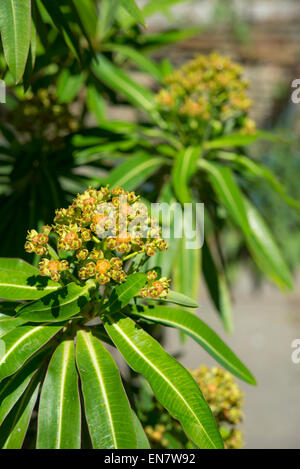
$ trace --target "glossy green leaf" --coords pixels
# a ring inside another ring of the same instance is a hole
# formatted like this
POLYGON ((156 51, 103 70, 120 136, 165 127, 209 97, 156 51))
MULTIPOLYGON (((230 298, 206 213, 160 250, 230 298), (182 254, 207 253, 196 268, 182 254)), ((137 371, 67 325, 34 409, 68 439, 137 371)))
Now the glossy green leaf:
POLYGON ((167 298, 159 298, 158 301, 159 301, 176 304, 179 305, 189 308, 198 308, 199 304, 193 299, 181 293, 176 292, 172 290, 169 290, 169 293, 167 298))
POLYGON ((131 368, 135 371, 144 375, 151 386, 157 398, 175 419, 179 420, 188 436, 193 441, 201 448, 223 448, 223 444, 210 409, 205 401, 199 388, 189 373, 176 360, 166 353, 159 344, 133 321, 120 313, 108 316, 104 325, 111 338, 131 368))
POLYGON ((78 384, 78 376, 75 361, 75 351, 74 340, 64 340, 56 349, 51 359, 42 388, 39 407, 38 431, 37 442, 37 449, 80 449, 81 441, 81 414, 78 384))
POLYGON ((146 282, 147 278, 146 274, 142 273, 135 273, 128 276, 126 282, 116 287, 109 301, 106 306, 112 312, 114 312, 123 309, 130 301, 134 297, 135 297, 144 286, 146 282))
POLYGON ((289 196, 284 185, 281 184, 273 173, 267 168, 262 165, 258 162, 246 156, 228 152, 219 152, 217 156, 221 159, 232 162, 239 169, 244 169, 248 171, 255 176, 261 178, 268 183, 273 190, 290 206, 298 211, 300 210, 300 203, 296 200, 289 196))
POLYGON ((145 26, 145 22, 142 14, 141 11, 134 0, 118 0, 121 6, 138 22, 145 26))
POLYGON ((0 298, 12 300, 32 300, 40 298, 58 289, 60 285, 45 277, 41 277, 38 270, 20 259, 16 259, 0 258, 0 298))
POLYGON ((153 112, 156 106, 155 100, 153 94, 147 89, 143 87, 128 77, 125 73, 115 66, 106 58, 102 55, 98 55, 96 60, 93 61, 92 70, 95 75, 100 81, 105 83, 108 87, 119 93, 127 98, 129 102, 151 113, 153 112))
POLYGON ((255 385, 256 381, 250 372, 232 351, 212 329, 196 316, 185 310, 181 309, 171 308, 159 306, 155 307, 141 307, 131 308, 131 314, 145 318, 180 330, 190 336, 198 343, 217 361, 229 371, 239 378, 251 384, 255 385))
POLYGON ((6 61, 16 84, 20 81, 24 72, 28 56, 31 38, 31 0, 1 0, 0 5, 0 29, 4 53, 6 61))
POLYGON ((12 330, 21 325, 24 324, 25 321, 21 319, 16 318, 9 316, 0 315, 0 338, 12 330))
POLYGON ((77 12, 80 19, 81 25, 82 23, 83 30, 89 41, 90 41, 95 37, 97 30, 97 10, 95 4, 93 0, 72 0, 72 4, 73 4, 77 12))
POLYGON ((226 148, 229 147, 240 147, 251 144, 255 142, 259 139, 259 133, 252 135, 233 134, 220 137, 213 140, 207 141, 203 146, 206 150, 226 148))
POLYGON ((178 199, 182 204, 187 203, 191 203, 192 199, 191 197, 189 185, 191 177, 194 175, 197 169, 197 162, 200 156, 201 152, 201 147, 188 147, 182 151, 177 154, 174 165, 172 173, 172 182, 174 189, 176 195, 178 199))
POLYGON ((57 90, 56 90, 59 103, 69 103, 73 101, 77 98, 79 93, 86 78, 86 73, 76 74, 72 73, 67 69, 63 69, 63 70, 59 77, 57 84, 57 90))
POLYGON ((79 312, 90 301, 90 292, 94 286, 93 282, 88 282, 85 286, 82 287, 74 283, 71 283, 64 287, 59 288, 58 290, 45 296, 39 300, 33 302, 21 307, 18 311, 18 318, 22 319, 28 322, 53 322, 65 320, 70 318, 79 312))
POLYGON ((201 260, 201 253, 200 249, 186 249, 186 239, 182 238, 179 243, 176 260, 175 259, 174 274, 173 285, 176 290, 182 292, 189 297, 197 301, 199 292, 200 282, 201 260))
POLYGON ((152 59, 148 58, 145 54, 140 52, 136 49, 132 47, 122 44, 116 44, 110 43, 105 45, 105 50, 116 52, 120 54, 126 58, 131 60, 140 70, 145 72, 150 75, 154 78, 161 83, 164 77, 162 72, 160 68, 152 59))
POLYGON ((22 395, 28 386, 32 378, 36 373, 41 364, 44 357, 45 353, 38 354, 22 367, 17 374, 16 372, 12 377, 8 377, 0 383, 0 426, 13 407, 22 395))
POLYGON ((106 181, 112 188, 117 187, 122 187, 126 190, 134 190, 139 187, 154 173, 165 163, 166 159, 159 157, 150 157, 145 154, 142 154, 131 157, 119 166, 113 169, 110 173, 106 181))
POLYGON ((0 360, 0 381, 6 377, 14 373, 35 353, 40 349, 62 329, 63 325, 51 325, 27 326, 29 325, 20 326, 9 332, 1 338, 5 345, 5 353, 0 360))
POLYGON ((236 182, 230 169, 219 164, 207 161, 208 160, 200 160, 199 163, 200 168, 204 169, 208 174, 214 189, 222 205, 224 205, 234 221, 242 230, 246 236, 251 236, 251 232, 249 224, 242 194, 236 182))
POLYGON ((118 0, 101 0, 101 6, 99 14, 98 23, 98 31, 100 38, 103 43, 107 34, 111 31, 111 27, 113 23, 119 8, 118 0))
POLYGON ((58 31, 62 34, 67 44, 78 59, 80 59, 81 55, 78 41, 74 34, 66 17, 62 11, 59 4, 58 0, 51 0, 51 3, 47 0, 41 0, 43 5, 58 31))
POLYGON ((1 426, 0 429, 0 448, 5 449, 21 449, 28 427, 31 417, 38 395, 40 384, 40 376, 34 376, 29 385, 15 406, 1 426))
POLYGON ((85 331, 79 331, 77 335, 77 346, 76 350, 77 364, 81 378, 86 417, 92 442, 95 449, 133 449, 137 448, 137 439, 131 409, 123 387, 119 372, 112 357, 99 340, 90 333, 85 331))
POLYGON ((245 205, 250 226, 253 234, 247 240, 247 244, 249 249, 261 270, 274 282, 280 287, 283 288, 293 289, 293 281, 288 267, 284 260, 278 247, 268 227, 263 219, 254 206, 245 198, 245 205))
POLYGON ((151 449, 150 444, 140 421, 134 411, 132 411, 135 429, 137 437, 138 449, 151 449))
POLYGON ((227 332, 232 333, 234 328, 233 319, 233 315, 230 292, 223 272, 219 272, 217 268, 208 246, 205 242, 202 252, 202 269, 204 278, 211 298, 216 308, 220 315, 222 321, 227 332))

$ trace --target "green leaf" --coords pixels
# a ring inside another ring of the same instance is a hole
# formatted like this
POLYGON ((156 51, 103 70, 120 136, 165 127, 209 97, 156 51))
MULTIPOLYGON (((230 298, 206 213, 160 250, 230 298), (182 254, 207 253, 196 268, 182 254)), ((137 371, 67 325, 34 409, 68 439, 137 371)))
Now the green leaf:
POLYGON ((31 417, 38 395, 40 384, 40 378, 39 373, 31 381, 29 385, 16 405, 10 413, 0 428, 0 448, 5 449, 19 449, 22 447, 31 417))
POLYGON ((199 292, 200 282, 201 260, 201 253, 200 249, 186 249, 186 239, 182 238, 179 242, 179 248, 177 252, 174 269, 174 274, 173 285, 176 290, 182 292, 189 297, 197 301, 199 292))
POLYGON ((200 160, 199 163, 200 168, 204 169, 208 174, 214 189, 222 205, 224 205, 234 221, 242 230, 246 236, 251 236, 251 232, 249 224, 242 194, 236 182, 230 169, 206 160, 200 160))
POLYGON ((142 14, 141 11, 134 0, 118 0, 121 6, 138 22, 145 26, 145 22, 142 14))
POLYGON ((106 181, 112 188, 120 186, 129 191, 134 190, 139 187, 166 162, 166 158, 156 157, 150 157, 145 154, 142 154, 131 157, 122 164, 112 170, 109 175, 106 181))
POLYGON ((151 449, 149 442, 142 425, 140 421, 134 411, 132 411, 135 429, 137 437, 138 448, 136 449, 151 449))
POLYGON ((37 445, 37 449, 80 449, 81 443, 81 413, 78 383, 78 377, 75 362, 75 351, 74 340, 64 340, 57 348, 52 356, 42 388, 39 407, 39 411, 37 445))
POLYGON ((31 360, 17 373, 16 373, 11 377, 9 377, 2 381, 0 385, 0 426, 4 420, 12 409, 15 404, 23 394, 30 382, 32 377, 37 371, 41 364, 44 355, 41 353, 39 353, 31 360))
POLYGON ((59 288, 59 284, 40 276, 38 270, 29 264, 19 259, 0 258, 0 298, 12 300, 31 300, 40 298, 58 289, 59 288))
POLYGON ((98 13, 93 0, 71 0, 77 12, 83 27, 83 30, 90 43, 95 36, 97 31, 97 19, 98 13))
POLYGON ((248 247, 257 264, 266 275, 281 288, 293 289, 293 281, 288 267, 285 262, 277 245, 268 227, 254 206, 245 198, 244 201, 250 226, 253 234, 247 240, 248 247))
POLYGON ((0 338, 12 330, 21 325, 24 324, 25 321, 21 319, 16 318, 9 316, 0 315, 0 338))
MULTIPOLYGON (((94 114, 97 119, 97 121, 100 125, 105 120, 106 116, 106 102, 105 100, 97 89, 94 85, 90 84, 87 89, 87 106, 90 111, 94 114)), ((101 152, 101 148, 100 146, 100 150, 101 152)))
MULTIPOLYGON (((188 308, 198 308, 199 304, 193 299, 181 293, 176 292, 172 290, 169 290, 169 293, 167 298, 159 298, 158 301, 164 302, 171 303, 187 307, 188 308)), ((153 299, 153 301, 157 301, 155 300, 153 299)))
POLYGON ((59 103, 69 103, 73 101, 77 97, 84 82, 86 78, 86 73, 76 74, 72 73, 67 69, 63 69, 63 70, 59 77, 57 84, 57 90, 56 90, 59 103))
POLYGON ((259 139, 259 133, 251 135, 234 134, 223 136, 213 140, 205 142, 203 146, 205 150, 218 149, 229 147, 240 147, 251 144, 255 142, 259 139))
POLYGON ((189 373, 174 358, 167 354, 159 344, 133 321, 120 313, 106 316, 105 327, 116 346, 133 370, 144 375, 150 384, 157 398, 175 419, 179 420, 188 436, 193 441, 202 449, 211 448, 223 448, 223 444, 210 409, 205 401, 199 388, 189 373))
POLYGON ((110 308, 108 309, 112 312, 123 309, 130 301, 134 297, 135 297, 144 286, 147 279, 147 275, 143 273, 135 273, 128 276, 126 282, 120 285, 115 288, 108 303, 107 304, 105 309, 110 308))
POLYGON ((234 328, 233 321, 233 314, 230 294, 225 277, 224 273, 218 271, 211 253, 207 244, 205 242, 202 252, 202 269, 205 281, 209 291, 211 299, 220 315, 226 331, 232 333, 234 328))
POLYGON ((197 169, 197 162, 200 156, 201 152, 200 147, 188 147, 182 151, 177 154, 174 165, 172 173, 172 182, 174 189, 176 195, 181 204, 188 203, 192 202, 189 186, 190 180, 195 173, 197 169))
POLYGON ((165 307, 161 306, 153 307, 139 307, 131 309, 131 314, 148 319, 161 324, 179 329, 194 339, 198 343, 225 368, 239 378, 255 386, 256 381, 250 372, 232 351, 212 329, 196 316, 185 310, 165 307))
POLYGON ((31 0, 1 0, 0 5, 0 29, 4 53, 7 64, 16 84, 22 79, 26 64, 31 40, 31 0))
POLYGON ((131 409, 123 387, 119 372, 112 357, 99 340, 95 338, 92 334, 85 331, 79 331, 77 335, 77 346, 76 350, 77 364, 81 378, 86 417, 92 442, 95 449, 133 449, 137 448, 137 441, 131 409))
POLYGON ((110 31, 118 10, 119 9, 118 0, 102 0, 101 5, 98 22, 98 28, 100 39, 104 42, 105 37, 110 31))
POLYGON ((64 287, 62 287, 56 291, 45 296, 41 299, 33 302, 22 307, 18 310, 18 318, 22 319, 27 322, 55 322, 65 320, 70 318, 79 312, 90 301, 90 290, 94 287, 94 283, 87 282, 87 284, 82 287, 74 283, 72 283, 64 287))
POLYGON ((92 62, 92 70, 97 79, 98 79, 116 92, 126 97, 128 101, 136 106, 145 110, 151 114, 155 111, 156 105, 154 96, 151 92, 134 81, 130 78, 122 71, 116 67, 106 58, 102 55, 98 54, 97 59, 92 62))
POLYGON ((58 31, 62 34, 68 46, 72 51, 76 57, 80 60, 81 54, 78 41, 73 33, 72 29, 70 28, 70 24, 61 9, 58 0, 51 0, 51 3, 47 0, 41 0, 43 5, 58 31))
POLYGON ((105 44, 105 50, 113 51, 120 54, 130 60, 142 71, 146 72, 154 78, 160 83, 163 81, 164 77, 160 67, 152 60, 145 55, 145 54, 140 52, 136 49, 127 45, 121 44, 107 43, 109 44, 105 44))
POLYGON ((28 359, 48 342, 60 331, 64 324, 59 325, 21 326, 9 332, 1 339, 5 345, 5 354, 0 359, 0 381, 6 377, 11 375, 17 371, 28 359))
POLYGON ((252 174, 260 178, 264 179, 277 194, 289 205, 296 210, 300 212, 300 203, 294 199, 290 196, 288 194, 284 186, 280 183, 276 177, 270 170, 259 163, 250 158, 246 156, 228 152, 219 152, 217 156, 221 159, 229 161, 235 164, 239 169, 242 168, 248 170, 252 174))

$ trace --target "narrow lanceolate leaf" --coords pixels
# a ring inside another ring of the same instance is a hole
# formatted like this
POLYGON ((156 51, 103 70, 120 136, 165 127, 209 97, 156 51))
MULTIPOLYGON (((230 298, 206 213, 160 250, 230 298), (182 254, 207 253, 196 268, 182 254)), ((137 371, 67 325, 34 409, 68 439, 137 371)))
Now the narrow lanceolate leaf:
POLYGON ((221 204, 224 205, 235 223, 239 226, 246 236, 250 236, 251 232, 244 203, 243 196, 236 182, 230 169, 206 160, 199 160, 199 167, 207 171, 210 180, 221 204))
POLYGON ((140 421, 134 411, 132 411, 135 428, 135 429, 137 436, 138 449, 151 449, 150 444, 144 430, 142 425, 140 421))
POLYGON ((258 162, 246 156, 233 153, 229 152, 219 152, 217 155, 220 159, 232 162, 239 170, 246 170, 251 174, 264 180, 286 203, 299 212, 300 210, 300 203, 289 195, 285 187, 270 170, 258 162))
POLYGON ((77 337, 77 363, 82 384, 86 417, 92 442, 95 449, 137 449, 137 439, 131 409, 121 381, 119 372, 112 357, 99 340, 94 337, 91 333, 84 331, 79 331, 77 337))
POLYGON ((157 398, 175 419, 179 420, 189 438, 202 449, 211 448, 223 448, 223 444, 210 409, 197 385, 189 373, 174 358, 167 354, 159 344, 133 321, 121 313, 107 316, 105 327, 116 346, 132 369, 144 375, 150 384, 157 398))
POLYGON ((261 135, 260 133, 257 133, 253 135, 248 135, 236 134, 228 135, 209 141, 205 142, 204 149, 210 150, 211 149, 218 149, 230 147, 239 147, 251 144, 255 142, 259 139, 261 135))
POLYGON ((16 83, 20 81, 23 75, 25 68, 29 51, 31 36, 31 0, 1 0, 0 5, 0 29, 4 53, 6 61, 16 83))
POLYGON ((146 282, 147 278, 146 274, 142 273, 135 273, 127 277, 126 282, 116 287, 112 295, 110 300, 106 306, 112 312, 120 310, 124 308, 130 301, 134 297, 135 297, 144 286, 146 282))
POLYGON ((182 204, 187 203, 191 203, 192 199, 191 198, 190 190, 189 186, 190 180, 195 173, 197 169, 197 162, 200 156, 201 151, 201 147, 189 147, 178 153, 175 162, 173 169, 172 176, 172 181, 174 190, 176 195, 178 199, 182 204))
POLYGON ((161 157, 150 157, 144 154, 141 154, 130 158, 119 166, 114 169, 110 172, 106 182, 108 184, 113 188, 119 186, 129 191, 134 190, 142 184, 166 162, 166 159, 161 157))
POLYGON ((21 326, 11 331, 1 338, 5 345, 5 354, 0 359, 0 381, 6 377, 11 375, 17 371, 30 357, 40 349, 53 337, 60 331, 63 325, 42 325, 38 326, 21 326))
POLYGON ((179 243, 175 265, 174 272, 174 288, 178 291, 184 292, 187 296, 197 301, 200 283, 201 257, 201 253, 200 249, 186 249, 186 239, 182 238, 179 243))
POLYGON ((239 378, 251 384, 255 385, 256 381, 250 372, 232 351, 212 329, 196 316, 185 310, 158 306, 156 307, 133 307, 131 311, 134 316, 138 316, 172 327, 177 328, 193 338, 199 344, 225 368, 239 378))
POLYGON ((23 394, 30 382, 32 377, 36 374, 38 369, 40 366, 45 355, 43 352, 38 354, 32 359, 20 370, 11 377, 7 378, 0 383, 0 426, 4 420, 12 409, 15 404, 23 394))
POLYGON ((61 288, 56 291, 45 296, 41 299, 24 306, 18 310, 18 318, 22 319, 27 322, 55 322, 68 319, 78 313, 88 302, 90 298, 90 292, 93 285, 88 282, 85 286, 82 287, 73 283, 61 288))
POLYGON ((38 270, 29 264, 19 259, 0 258, 0 298, 11 300, 31 300, 38 299, 59 288, 59 284, 55 283, 45 277, 41 277, 38 270))
POLYGON ((23 444, 31 417, 38 395, 40 384, 40 378, 39 373, 33 377, 29 385, 15 406, 1 426, 0 429, 0 448, 5 449, 21 449, 23 444))
POLYGON ((134 0, 118 0, 121 6, 138 22, 145 26, 145 22, 142 14, 141 11, 134 0))
POLYGON ((78 384, 78 376, 75 361, 75 348, 73 340, 65 340, 56 349, 51 359, 42 389, 39 408, 37 447, 39 449, 80 449, 81 441, 81 414, 78 384))
POLYGON ((16 318, 9 316, 0 315, 0 338, 12 330, 21 325, 24 324, 25 321, 21 319, 16 318))
POLYGON ((211 298, 216 308, 220 315, 226 331, 230 333, 233 332, 234 325, 233 320, 233 315, 230 292, 223 272, 219 272, 213 258, 208 246, 205 242, 202 251, 202 269, 204 278, 211 298))
POLYGON ((172 290, 169 290, 169 295, 165 298, 159 298, 158 301, 161 301, 175 304, 189 308, 198 308, 199 304, 193 299, 181 293, 176 292, 172 290))
POLYGON ((93 1, 94 0, 72 0, 72 4, 73 3, 78 13, 82 25, 87 36, 90 41, 94 38, 97 30, 97 10, 93 1))
POLYGON ((135 48, 126 45, 109 43, 105 45, 105 49, 113 51, 119 53, 125 57, 129 59, 136 64, 139 70, 143 71, 149 74, 154 78, 160 83, 163 81, 164 76, 161 69, 152 59, 148 58, 145 54, 140 52, 135 48))
POLYGON ((280 287, 283 288, 293 289, 293 281, 288 267, 285 262, 279 249, 268 227, 263 219, 256 209, 249 201, 245 199, 245 204, 249 222, 252 232, 252 236, 247 239, 247 245, 252 255, 263 272, 274 282, 280 287))
POLYGON ((95 75, 100 81, 105 83, 107 86, 128 99, 128 101, 149 112, 153 111, 156 106, 154 95, 147 89, 137 83, 130 78, 122 71, 116 67, 107 59, 102 55, 98 55, 96 60, 92 63, 92 70, 95 75))

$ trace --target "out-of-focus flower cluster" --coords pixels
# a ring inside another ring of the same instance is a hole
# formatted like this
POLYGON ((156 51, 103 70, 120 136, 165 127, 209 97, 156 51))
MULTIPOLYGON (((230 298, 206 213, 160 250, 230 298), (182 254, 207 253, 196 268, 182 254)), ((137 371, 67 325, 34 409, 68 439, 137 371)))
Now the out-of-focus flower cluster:
POLYGON ((243 419, 243 415, 242 408, 244 400, 244 396, 234 379, 232 375, 228 372, 216 367, 209 369, 205 366, 201 366, 199 369, 191 371, 192 376, 194 377, 214 415, 215 418, 219 425, 225 444, 228 449, 239 449, 243 446, 242 435, 240 431, 231 427, 240 423, 243 419))
MULTIPOLYGON (((231 374, 221 369, 214 367, 210 369, 202 365, 199 369, 190 371, 196 381, 213 413, 223 440, 226 449, 240 449, 243 445, 242 432, 235 427, 243 420, 242 405, 243 407, 243 394, 231 374)), ((191 443, 187 439, 179 423, 171 418, 163 409, 150 392, 147 388, 142 388, 142 400, 140 404, 139 412, 145 427, 146 434, 151 442, 151 446, 157 448, 167 448, 172 449, 193 447, 191 443)))
POLYGON ((17 108, 15 108, 9 113, 8 120, 12 123, 19 133, 32 135, 32 133, 48 141, 59 140, 59 138, 79 129, 77 120, 70 111, 68 104, 60 103, 57 97, 55 90, 50 88, 47 89, 41 88, 34 93, 28 91, 22 98, 18 104, 17 108))
POLYGON ((241 66, 232 62, 229 57, 223 57, 216 52, 208 56, 200 55, 165 79, 165 88, 160 91, 156 97, 162 113, 168 121, 172 121, 180 135, 192 138, 197 137, 199 142, 199 132, 205 132, 206 138, 231 132, 240 132, 244 134, 254 134, 256 129, 255 123, 247 116, 252 104, 251 100, 247 97, 246 91, 249 84, 242 78, 243 70, 241 66))
POLYGON ((147 283, 145 287, 140 291, 140 296, 143 298, 147 298, 147 297, 155 299, 160 298, 166 298, 169 292, 170 282, 171 281, 164 277, 158 280, 157 278, 158 276, 157 271, 153 270, 147 273, 147 283))
MULTIPOLYGON (((54 225, 42 227, 42 234, 32 230, 28 232, 25 248, 27 252, 36 254, 43 257, 40 262, 40 272, 42 276, 47 276, 57 282, 71 276, 79 281, 83 281, 94 278, 101 286, 110 282, 123 283, 126 279, 126 273, 124 269, 124 262, 138 254, 143 254, 147 257, 153 256, 158 251, 165 251, 169 245, 161 238, 161 232, 158 222, 149 216, 146 206, 139 201, 139 197, 133 192, 125 192, 121 187, 110 190, 108 186, 97 190, 91 188, 77 197, 67 209, 60 209, 55 212, 54 225), (49 237, 55 241, 58 253, 49 246, 49 237)), ((147 296, 156 297, 166 294, 169 283, 166 279, 156 280, 148 273, 148 285, 147 296)))

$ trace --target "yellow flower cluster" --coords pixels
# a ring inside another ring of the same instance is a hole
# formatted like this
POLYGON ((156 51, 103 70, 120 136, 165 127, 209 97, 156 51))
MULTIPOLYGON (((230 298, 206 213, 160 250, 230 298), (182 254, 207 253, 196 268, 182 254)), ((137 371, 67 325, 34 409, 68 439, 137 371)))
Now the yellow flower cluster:
MULTIPOLYGON (((231 374, 217 367, 210 368, 202 365, 199 369, 190 371, 197 383, 213 413, 226 449, 239 449, 243 447, 243 440, 241 431, 235 427, 242 421, 243 417, 242 409, 243 403, 243 395, 231 374)), ((147 423, 145 426, 145 431, 154 448, 174 448, 174 442, 184 447, 189 448, 190 444, 179 423, 164 412, 162 407, 153 396, 153 404, 151 408, 151 415, 147 419, 147 423), (150 420, 151 424, 147 424, 150 420)), ((147 412, 143 407, 143 413, 147 412)))
MULTIPOLYGON (((62 275, 75 277, 80 281, 84 281, 94 277, 101 286, 110 282, 123 283, 126 279, 126 273, 124 269, 124 262, 137 254, 152 256, 158 251, 165 251, 169 245, 161 238, 161 231, 157 221, 149 217, 146 206, 139 201, 139 197, 133 192, 127 192, 121 188, 117 188, 110 190, 108 186, 97 190, 90 188, 84 193, 79 195, 67 209, 57 209, 53 225, 43 227, 41 234, 33 230, 28 232, 25 250, 30 253, 34 253, 40 256, 47 256, 40 260, 40 271, 41 275, 50 277, 57 282, 61 280, 62 275), (49 237, 56 242, 58 254, 49 247, 49 237)), ((165 279, 149 284, 150 293, 152 297, 162 295, 169 284, 165 279)))
POLYGON ((165 298, 168 296, 170 284, 170 280, 169 280, 164 277, 160 278, 162 279, 157 280, 157 274, 155 270, 147 272, 147 283, 145 287, 140 291, 140 296, 143 298, 147 298, 147 297, 155 299, 160 298, 165 298))
POLYGON ((199 135, 200 131, 221 133, 225 130, 238 131, 247 134, 255 133, 255 123, 248 116, 248 112, 252 105, 251 101, 247 96, 246 91, 249 84, 242 78, 243 70, 241 66, 232 62, 228 57, 223 57, 216 52, 208 56, 200 55, 165 79, 165 88, 160 91, 156 98, 162 113, 168 121, 173 121, 178 130, 182 134, 199 135), (212 129, 206 129, 209 123, 212 129))
POLYGON ((191 371, 192 376, 194 377, 214 415, 215 418, 219 425, 225 444, 228 449, 238 449, 243 446, 242 435, 238 429, 234 428, 228 428, 230 426, 239 424, 243 419, 243 415, 242 408, 244 400, 244 396, 233 377, 230 373, 216 367, 209 369, 205 366, 201 366, 198 370, 191 371), (221 426, 226 423, 228 426, 221 426))

